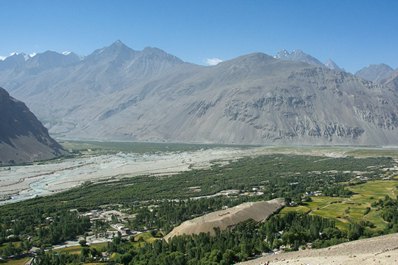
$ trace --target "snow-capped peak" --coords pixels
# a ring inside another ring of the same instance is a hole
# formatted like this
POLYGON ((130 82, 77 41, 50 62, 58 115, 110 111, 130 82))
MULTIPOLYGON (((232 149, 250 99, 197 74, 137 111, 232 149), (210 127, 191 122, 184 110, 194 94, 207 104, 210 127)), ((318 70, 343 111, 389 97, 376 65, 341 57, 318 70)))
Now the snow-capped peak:
POLYGON ((66 56, 72 53, 69 51, 65 51, 61 53, 66 56))
POLYGON ((273 57, 276 59, 280 59, 288 57, 290 54, 286 49, 284 49, 280 51, 273 57))
POLYGON ((30 56, 24 53, 13 52, 9 54, 10 55, 3 59, 9 58, 7 57, 18 56, 23 56, 26 62, 29 58, 30 60, 30 56))

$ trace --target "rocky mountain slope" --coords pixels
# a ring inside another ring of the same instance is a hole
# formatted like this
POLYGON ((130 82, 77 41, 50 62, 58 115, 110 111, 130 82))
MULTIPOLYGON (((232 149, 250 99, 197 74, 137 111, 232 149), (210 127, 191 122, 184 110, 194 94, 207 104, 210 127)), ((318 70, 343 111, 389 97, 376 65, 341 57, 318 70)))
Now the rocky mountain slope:
POLYGON ((386 79, 392 74, 394 70, 389 66, 385 64, 373 64, 363 68, 354 74, 357 76, 366 80, 371 81, 377 83, 381 83, 386 79))
POLYGON ((325 62, 324 66, 325 65, 328 68, 332 70, 340 71, 344 71, 345 73, 345 70, 337 65, 333 60, 329 59, 325 62))
POLYGON ((134 51, 119 41, 110 46, 97 50, 83 59, 72 63, 34 71, 26 66, 31 59, 17 69, 9 67, 0 71, 0 84, 7 85, 11 94, 23 99, 53 133, 67 138, 147 141, 226 143, 245 144, 349 144, 372 145, 395 145, 398 134, 398 99, 397 90, 367 81, 344 72, 329 69, 323 65, 305 63, 300 60, 282 60, 260 53, 249 54, 209 67, 200 66, 187 63, 159 49, 147 48, 141 51, 134 51))
POLYGON ((384 85, 392 89, 396 89, 394 90, 398 91, 398 69, 396 70, 390 74, 390 76, 384 80, 383 81, 383 85, 384 85))
POLYGON ((3 88, 0 88, 0 165, 16 164, 20 163, 52 158, 64 153, 62 147, 49 136, 47 130, 28 109, 25 104, 12 98, 3 88))

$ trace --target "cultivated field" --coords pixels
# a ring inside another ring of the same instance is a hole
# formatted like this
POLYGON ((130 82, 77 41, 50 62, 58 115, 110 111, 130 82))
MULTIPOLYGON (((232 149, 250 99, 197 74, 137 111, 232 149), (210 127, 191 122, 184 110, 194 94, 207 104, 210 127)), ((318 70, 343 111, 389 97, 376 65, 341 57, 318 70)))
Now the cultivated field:
POLYGON ((349 223, 357 223, 361 221, 369 221, 375 225, 374 230, 382 231, 386 227, 387 223, 383 221, 380 211, 376 208, 372 208, 371 204, 376 201, 383 198, 387 195, 392 198, 396 198, 398 194, 398 181, 394 179, 392 180, 369 181, 365 183, 346 187, 351 190, 355 193, 355 194, 348 198, 340 197, 318 196, 312 197, 312 201, 300 206, 294 207, 286 207, 281 212, 282 214, 292 211, 297 211, 334 219, 337 221, 337 226, 343 229, 346 229, 349 223))

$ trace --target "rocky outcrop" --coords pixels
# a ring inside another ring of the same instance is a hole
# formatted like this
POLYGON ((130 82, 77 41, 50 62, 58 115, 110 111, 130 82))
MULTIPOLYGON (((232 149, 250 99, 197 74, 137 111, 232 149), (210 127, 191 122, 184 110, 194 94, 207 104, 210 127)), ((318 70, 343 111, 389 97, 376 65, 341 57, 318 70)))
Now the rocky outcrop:
POLYGON ((12 98, 4 89, 0 88, 0 165, 4 165, 17 164, 34 161, 53 158, 62 154, 65 152, 59 144, 49 136, 47 130, 29 110, 25 105, 25 104, 12 98))

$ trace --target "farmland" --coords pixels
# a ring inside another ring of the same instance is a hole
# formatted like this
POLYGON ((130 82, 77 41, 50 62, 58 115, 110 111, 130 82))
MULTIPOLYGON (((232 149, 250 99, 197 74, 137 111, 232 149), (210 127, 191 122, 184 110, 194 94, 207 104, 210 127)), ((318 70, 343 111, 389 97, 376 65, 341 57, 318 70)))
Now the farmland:
POLYGON ((1 249, 2 253, 13 253, 32 246, 48 250, 66 240, 74 240, 75 246, 57 249, 39 254, 41 259, 54 259, 57 252, 66 261, 83 260, 87 263, 108 260, 121 264, 129 264, 163 249, 164 260, 170 259, 176 247, 185 248, 189 241, 198 248, 190 254, 190 259, 195 260, 196 255, 206 260, 211 259, 206 249, 217 246, 231 254, 219 260, 243 261, 255 254, 282 248, 293 250, 312 242, 314 247, 327 246, 355 239, 393 232, 395 228, 395 220, 385 219, 392 214, 386 205, 394 204, 397 193, 397 159, 392 150, 376 149, 357 149, 345 147, 264 147, 196 146, 192 145, 168 146, 138 145, 134 152, 133 145, 124 147, 123 151, 117 151, 120 144, 92 143, 68 143, 74 156, 57 161, 48 161, 39 164, 10 168, 20 173, 26 170, 63 166, 67 163, 75 163, 77 167, 65 171, 62 178, 51 181, 51 174, 39 177, 47 190, 66 180, 77 185, 65 191, 58 190, 45 196, 0 206, 1 249), (185 221, 247 202, 271 200, 275 198, 283 198, 287 206, 262 224, 249 221, 237 225, 236 229, 221 231, 210 238, 203 235, 176 237, 167 245, 158 240, 185 221), (83 247, 76 245, 81 237, 93 238, 98 235, 102 245, 92 245, 89 252, 83 247), (117 235, 105 238, 105 234, 116 234, 117 230, 109 231, 118 226, 133 231, 136 235, 117 235), (109 220, 100 217, 103 211, 121 213, 124 217, 110 216, 109 220), (92 175, 83 181, 74 182, 83 171, 92 175), (94 162, 90 169, 78 163, 88 159, 94 162), (20 245, 9 247, 11 233, 20 245), (310 232, 301 234, 298 241, 295 233, 297 229, 310 232), (107 252, 109 256, 102 256, 100 249, 107 252), (275 231, 285 231, 276 236, 275 231), (178 162, 170 166, 171 161, 178 162), (89 217, 94 212, 96 216, 89 217))

